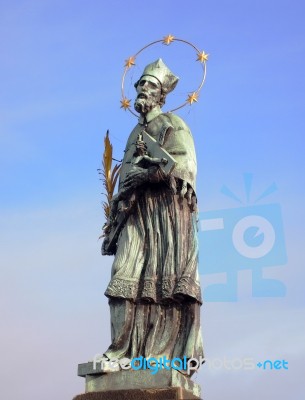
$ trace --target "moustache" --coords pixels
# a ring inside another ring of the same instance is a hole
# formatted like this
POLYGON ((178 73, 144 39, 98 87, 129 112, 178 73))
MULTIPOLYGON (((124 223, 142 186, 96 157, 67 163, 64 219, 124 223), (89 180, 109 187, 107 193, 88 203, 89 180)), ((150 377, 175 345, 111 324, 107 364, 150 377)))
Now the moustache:
POLYGON ((136 99, 138 100, 139 99, 148 99, 148 95, 144 93, 140 93, 140 95, 139 93, 136 99))

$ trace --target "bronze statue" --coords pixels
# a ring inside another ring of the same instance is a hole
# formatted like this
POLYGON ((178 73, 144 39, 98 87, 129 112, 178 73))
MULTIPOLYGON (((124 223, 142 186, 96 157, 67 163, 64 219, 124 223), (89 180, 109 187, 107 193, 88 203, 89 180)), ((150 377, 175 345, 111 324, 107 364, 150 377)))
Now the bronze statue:
POLYGON ((118 193, 112 199, 110 216, 107 222, 102 250, 102 254, 115 254, 111 278, 105 294, 109 299, 111 315, 111 325, 112 343, 104 354, 109 358, 159 357, 166 356, 169 360, 177 357, 198 358, 203 357, 203 351, 200 324, 200 307, 202 303, 198 269, 198 251, 196 217, 196 158, 193 140, 190 130, 184 121, 173 113, 162 113, 161 108, 164 104, 166 97, 176 86, 178 79, 160 59, 146 66, 142 75, 135 85, 137 93, 134 108, 140 115, 138 123, 130 134, 126 147, 121 169, 118 193))

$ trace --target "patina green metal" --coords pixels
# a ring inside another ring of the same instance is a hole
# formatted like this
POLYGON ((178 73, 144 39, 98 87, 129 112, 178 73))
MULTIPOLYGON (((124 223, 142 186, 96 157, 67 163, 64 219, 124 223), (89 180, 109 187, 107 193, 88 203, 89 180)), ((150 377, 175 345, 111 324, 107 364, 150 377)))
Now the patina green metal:
POLYGON ((141 356, 158 358, 165 356, 170 359, 177 357, 198 358, 203 357, 203 350, 200 325, 200 307, 202 302, 198 270, 198 250, 196 220, 197 201, 196 196, 196 175, 197 169, 195 147, 190 129, 180 117, 171 113, 162 113, 161 107, 164 103, 166 95, 175 88, 178 79, 160 59, 146 67, 141 77, 136 83, 137 97, 135 101, 135 109, 141 114, 138 123, 131 133, 127 142, 121 169, 118 193, 112 199, 110 216, 107 222, 107 233, 102 246, 102 254, 115 254, 110 281, 105 293, 109 300, 111 318, 112 342, 104 354, 109 358, 137 357, 141 356))

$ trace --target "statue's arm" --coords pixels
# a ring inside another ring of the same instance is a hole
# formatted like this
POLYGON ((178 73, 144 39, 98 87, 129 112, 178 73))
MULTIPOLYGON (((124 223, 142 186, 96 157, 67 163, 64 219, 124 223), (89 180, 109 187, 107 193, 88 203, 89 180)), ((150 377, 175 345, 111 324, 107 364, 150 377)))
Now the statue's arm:
POLYGON ((177 194, 179 194, 180 198, 186 198, 189 205, 193 212, 197 210, 197 202, 195 190, 195 186, 197 167, 195 148, 193 138, 190 130, 186 123, 179 117, 173 114, 169 114, 168 118, 170 119, 171 124, 174 128, 167 137, 164 144, 164 148, 174 157, 177 162, 176 168, 173 171, 173 176, 177 183, 177 194))
POLYGON ((121 185, 121 188, 119 194, 120 198, 126 198, 129 194, 135 190, 140 186, 148 182, 157 183, 166 179, 166 177, 162 171, 159 166, 151 166, 148 168, 142 168, 136 165, 134 165, 128 173, 125 178, 121 185))

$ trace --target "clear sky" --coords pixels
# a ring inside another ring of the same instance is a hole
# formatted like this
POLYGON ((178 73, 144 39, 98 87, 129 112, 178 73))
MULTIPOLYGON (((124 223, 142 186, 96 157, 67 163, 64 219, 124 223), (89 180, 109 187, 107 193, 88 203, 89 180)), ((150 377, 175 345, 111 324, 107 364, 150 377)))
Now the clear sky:
MULTIPOLYGON (((58 0, 30 1, 2 0, 0 4, 0 98, 1 260, 0 292, 1 300, 1 398, 8 400, 29 399, 35 400, 68 399, 84 391, 84 380, 76 376, 77 364, 88 360, 108 347, 110 339, 109 310, 103 294, 110 276, 112 258, 101 256, 99 237, 103 223, 101 186, 96 170, 100 167, 104 133, 109 128, 116 158, 121 158, 126 140, 136 121, 135 117, 120 109, 120 87, 124 61, 146 44, 170 33, 195 45, 210 54, 206 81, 198 102, 181 110, 179 114, 190 126, 195 140, 198 162, 197 193, 202 219, 221 214, 230 220, 252 212, 251 206, 271 205, 271 211, 257 208, 267 219, 274 218, 275 235, 281 235, 282 241, 276 243, 287 257, 279 256, 259 267, 264 277, 279 280, 286 289, 280 296, 253 296, 253 273, 258 264, 234 265, 231 258, 226 265, 225 244, 220 240, 214 249, 227 269, 207 273, 202 263, 200 270, 203 290, 212 283, 224 283, 230 267, 235 268, 237 298, 233 301, 213 301, 207 296, 202 311, 202 326, 207 359, 285 360, 289 362, 289 370, 250 370, 203 367, 195 378, 202 386, 206 399, 287 399, 301 399, 304 379, 300 378, 305 354, 304 335, 304 284, 305 280, 304 233, 304 150, 305 46, 304 3, 300 0, 248 0, 156 1, 148 3, 138 1, 58 0), (259 201, 254 202, 271 184, 278 189, 259 201), (243 203, 224 195, 226 185, 243 203), (276 214, 274 205, 280 206, 281 214, 276 214), (253 175, 251 191, 249 181, 253 175)), ((168 100, 168 107, 182 102, 200 79, 199 67, 190 48, 174 43, 168 47, 160 45, 142 55, 125 85, 130 98, 134 97, 132 82, 142 71, 142 66, 160 56, 180 78, 176 91, 168 100)), ((248 238, 253 245, 258 235, 248 238)))

